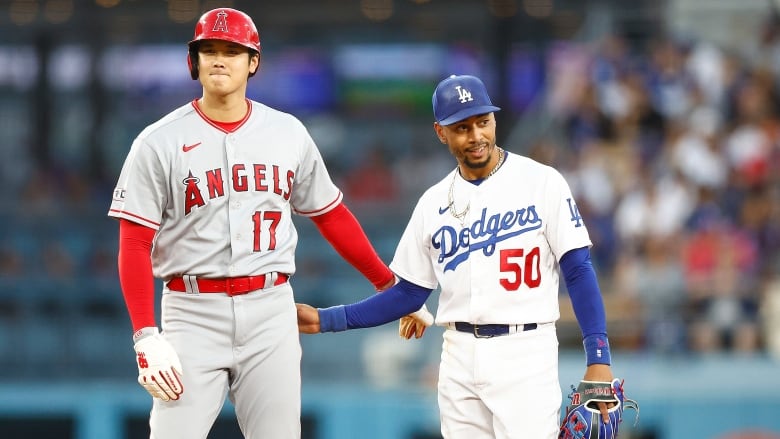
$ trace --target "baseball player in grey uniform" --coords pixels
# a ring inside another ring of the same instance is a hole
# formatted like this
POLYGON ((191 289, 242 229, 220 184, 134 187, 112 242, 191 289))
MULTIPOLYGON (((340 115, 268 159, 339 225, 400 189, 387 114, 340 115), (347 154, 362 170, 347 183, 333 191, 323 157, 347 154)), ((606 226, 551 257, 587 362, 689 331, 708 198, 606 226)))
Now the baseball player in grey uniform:
MULTIPOLYGON (((470 439, 557 438, 562 398, 558 375, 558 344, 555 323, 558 318, 559 272, 563 275, 582 332, 587 366, 583 379, 609 382, 613 380, 603 301, 589 254, 590 238, 565 179, 557 170, 501 148, 496 144, 496 111, 481 80, 470 75, 450 76, 439 83, 433 94, 434 131, 458 162, 455 169, 422 195, 401 238, 390 267, 400 281, 391 288, 357 303, 317 309, 305 304, 297 304, 300 332, 313 333, 376 326, 402 317, 402 337, 418 336, 426 323, 423 309, 413 316, 405 316, 421 307, 437 284, 441 289, 435 323, 449 329, 444 331, 438 385, 441 432, 445 438, 470 439)), ((599 403, 603 420, 608 421, 607 404, 599 403)))
POLYGON ((239 425, 246 438, 300 438, 300 342, 290 278, 295 272, 296 231, 291 218, 292 213, 311 218, 331 245, 380 291, 393 284, 394 275, 378 256, 358 222, 342 202, 342 193, 331 180, 318 148, 299 119, 246 98, 247 79, 257 72, 260 62, 260 38, 251 17, 235 9, 221 8, 206 12, 196 24, 194 39, 189 44, 188 60, 191 76, 202 84, 203 95, 145 128, 133 142, 114 192, 108 216, 119 219, 119 279, 134 331, 133 337, 140 383, 154 398, 150 417, 151 439, 206 438, 228 395, 234 404, 239 425), (164 280, 159 331, 154 312, 154 277, 164 280))

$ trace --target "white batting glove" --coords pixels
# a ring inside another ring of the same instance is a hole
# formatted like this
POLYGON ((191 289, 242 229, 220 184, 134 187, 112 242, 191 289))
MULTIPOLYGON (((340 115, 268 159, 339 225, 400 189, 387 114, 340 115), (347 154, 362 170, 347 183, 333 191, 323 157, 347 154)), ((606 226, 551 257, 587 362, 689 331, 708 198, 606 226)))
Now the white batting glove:
POLYGON ((183 391, 183 385, 181 380, 182 368, 178 355, 168 341, 161 335, 155 326, 138 330, 134 336, 134 346, 139 374, 138 381, 153 397, 165 401, 178 400, 183 391))
POLYGON ((406 339, 410 339, 413 335, 418 339, 422 337, 426 328, 432 325, 434 321, 434 317, 428 310, 424 303, 421 308, 413 313, 406 315, 399 320, 399 336, 406 339))

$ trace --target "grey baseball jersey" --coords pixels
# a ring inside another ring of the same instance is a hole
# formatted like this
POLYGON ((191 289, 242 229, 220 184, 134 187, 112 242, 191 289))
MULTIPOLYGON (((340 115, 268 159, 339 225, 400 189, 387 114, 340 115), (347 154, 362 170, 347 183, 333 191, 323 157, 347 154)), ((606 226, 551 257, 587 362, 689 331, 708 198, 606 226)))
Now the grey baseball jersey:
POLYGON ((297 234, 291 219, 291 210, 305 216, 320 214, 328 211, 340 203, 343 195, 331 180, 320 153, 304 126, 295 117, 250 100, 250 109, 242 126, 233 133, 226 133, 203 116, 193 103, 182 106, 148 127, 135 140, 121 172, 108 215, 130 220, 158 230, 152 256, 154 276, 165 279, 180 273, 203 277, 230 277, 252 275, 276 271, 291 274, 295 272, 294 253, 297 242, 297 234))

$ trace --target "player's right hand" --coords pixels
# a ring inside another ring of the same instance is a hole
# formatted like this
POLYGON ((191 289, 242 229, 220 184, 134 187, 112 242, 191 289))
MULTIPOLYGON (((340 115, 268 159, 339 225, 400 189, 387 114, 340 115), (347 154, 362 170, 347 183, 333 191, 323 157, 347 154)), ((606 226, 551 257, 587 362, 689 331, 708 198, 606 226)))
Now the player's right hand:
POLYGON ((405 316, 399 320, 399 336, 406 339, 410 339, 413 336, 418 339, 422 337, 425 331, 434 321, 433 315, 428 310, 424 303, 423 305, 419 310, 405 316))
POLYGON ((182 367, 178 355, 170 344, 156 328, 145 328, 141 330, 148 333, 135 342, 134 346, 139 374, 138 381, 153 397, 165 401, 178 400, 184 389, 181 379, 182 367))

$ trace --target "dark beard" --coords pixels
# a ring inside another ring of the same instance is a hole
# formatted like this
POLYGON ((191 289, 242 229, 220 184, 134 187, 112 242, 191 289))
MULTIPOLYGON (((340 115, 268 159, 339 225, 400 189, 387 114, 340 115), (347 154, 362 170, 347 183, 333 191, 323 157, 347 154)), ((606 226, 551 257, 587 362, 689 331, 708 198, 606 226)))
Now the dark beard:
POLYGON ((471 169, 482 169, 486 167, 490 161, 492 157, 493 151, 495 151, 495 146, 490 146, 491 150, 490 154, 487 157, 484 161, 480 162, 472 162, 468 160, 464 156, 463 160, 463 164, 467 167, 471 169))

